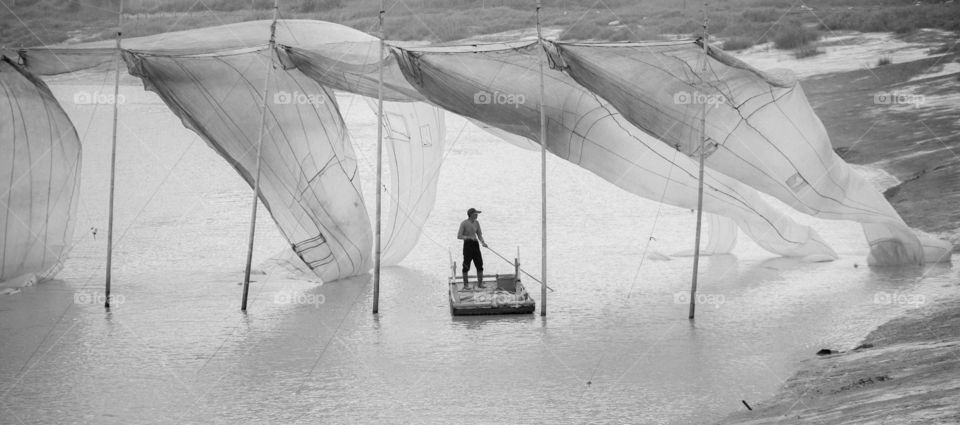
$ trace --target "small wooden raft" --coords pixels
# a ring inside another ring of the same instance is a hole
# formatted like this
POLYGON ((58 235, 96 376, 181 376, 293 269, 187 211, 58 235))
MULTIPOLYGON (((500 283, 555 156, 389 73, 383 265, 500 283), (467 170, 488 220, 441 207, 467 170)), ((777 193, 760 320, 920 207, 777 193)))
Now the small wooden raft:
MULTIPOLYGON (((454 316, 471 315, 529 314, 535 312, 535 302, 522 284, 517 273, 511 274, 501 274, 484 276, 484 281, 482 287, 477 287, 477 281, 476 276, 468 276, 470 289, 464 291, 464 283, 462 277, 456 275, 456 264, 454 263, 451 269, 453 274, 449 280, 449 297, 451 312, 454 316)), ((515 260, 515 269, 519 272, 519 262, 515 260)))

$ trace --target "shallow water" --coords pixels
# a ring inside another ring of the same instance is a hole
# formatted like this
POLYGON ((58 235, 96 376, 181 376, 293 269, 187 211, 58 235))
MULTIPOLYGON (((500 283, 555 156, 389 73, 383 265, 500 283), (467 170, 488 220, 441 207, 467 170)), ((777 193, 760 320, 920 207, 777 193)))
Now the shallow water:
POLYGON ((916 37, 912 40, 907 40, 890 33, 862 33, 851 31, 829 31, 827 36, 817 43, 818 54, 804 58, 797 58, 794 51, 774 48, 773 43, 764 43, 736 52, 737 57, 749 64, 763 70, 788 69, 801 78, 830 73, 876 68, 879 58, 884 57, 895 63, 911 62, 931 57, 931 51, 942 44, 954 39, 954 35, 938 30, 924 29, 918 33, 926 37, 916 37))
MULTIPOLYGON (((872 328, 898 314, 956 291, 957 271, 949 267, 874 269, 865 267, 865 244, 857 224, 808 219, 843 257, 832 263, 805 263, 771 256, 742 236, 734 254, 703 259, 696 322, 686 319, 691 258, 656 261, 646 254, 667 254, 692 248, 694 214, 634 197, 563 161, 548 157, 549 211, 549 315, 453 319, 449 314, 446 285, 450 253, 457 254, 456 228, 469 206, 481 209, 486 239, 496 251, 511 259, 519 246, 523 268, 540 275, 539 153, 516 149, 453 116, 448 121, 448 155, 440 177, 438 201, 418 246, 400 266, 383 270, 379 316, 371 315, 372 287, 370 275, 327 284, 263 275, 252 286, 249 313, 238 311, 251 191, 227 164, 169 113, 159 100, 136 85, 123 86, 118 168, 114 306, 108 313, 102 308, 110 123, 110 106, 70 105, 77 92, 110 91, 109 86, 60 78, 51 87, 74 120, 85 146, 82 191, 74 249, 59 278, 0 298, 0 423, 355 423, 508 423, 607 422, 682 424, 707 422, 767 397, 819 348, 850 349, 872 328)), ((375 121, 365 102, 344 95, 340 105, 361 147, 358 155, 368 192, 372 186, 375 121)), ((261 209, 254 263, 259 264, 288 245, 261 209)), ((488 272, 510 272, 510 265, 485 251, 488 272)), ((525 280, 541 307, 537 284, 525 280)))

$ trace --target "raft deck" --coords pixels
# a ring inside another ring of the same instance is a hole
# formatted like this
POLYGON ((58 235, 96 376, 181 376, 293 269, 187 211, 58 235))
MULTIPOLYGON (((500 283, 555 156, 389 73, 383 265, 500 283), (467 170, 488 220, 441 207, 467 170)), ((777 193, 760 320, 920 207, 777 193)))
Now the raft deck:
POLYGON ((508 275, 495 275, 485 276, 482 288, 476 288, 477 281, 475 276, 467 276, 472 287, 468 290, 463 290, 463 278, 459 276, 451 276, 449 280, 449 297, 451 312, 454 316, 467 315, 529 314, 535 312, 535 302, 515 274, 508 275))

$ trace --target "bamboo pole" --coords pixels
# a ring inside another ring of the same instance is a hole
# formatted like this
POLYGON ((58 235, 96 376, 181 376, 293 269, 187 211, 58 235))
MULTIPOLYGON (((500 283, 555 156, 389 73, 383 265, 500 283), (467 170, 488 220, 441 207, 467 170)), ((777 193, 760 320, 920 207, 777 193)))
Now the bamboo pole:
POLYGON ((376 205, 375 253, 373 306, 372 310, 373 314, 377 314, 379 310, 379 295, 381 260, 381 226, 382 204, 382 159, 383 137, 383 64, 384 60, 383 56, 385 51, 383 26, 384 18, 384 0, 380 0, 380 4, 378 16, 379 49, 378 74, 378 101, 377 150, 376 205))
POLYGON ((277 24, 279 0, 274 0, 274 6, 273 21, 270 28, 270 37, 268 45, 268 53, 270 57, 264 83, 262 94, 261 115, 259 124, 257 148, 256 171, 254 182, 254 188, 248 244, 248 249, 246 259, 241 307, 241 311, 246 311, 248 296, 253 252, 260 187, 262 152, 269 86, 270 79, 274 65, 276 24, 277 24))
MULTIPOLYGON (((699 268, 700 247, 702 222, 702 212, 704 181, 705 155, 705 125, 707 109, 707 102, 701 102, 702 109, 699 132, 699 167, 698 190, 698 199, 695 244, 692 282, 690 294, 688 319, 693 320, 695 315, 697 283, 699 268)), ((705 77, 707 69, 708 51, 708 21, 706 8, 705 4, 702 44, 703 48, 702 62, 700 70, 700 88, 705 91, 706 86, 705 81, 705 77)))
POLYGON ((515 258, 514 263, 515 275, 514 280, 516 281, 520 280, 520 274, 519 259, 519 255, 515 258))
POLYGON ((106 271, 105 276, 105 302, 104 307, 109 310, 111 291, 114 214, 117 140, 120 68, 122 59, 121 43, 122 39, 122 28, 123 0, 120 0, 118 11, 118 20, 116 40, 116 67, 113 102, 113 119, 111 153, 110 172, 110 185, 108 206, 109 210, 108 215, 107 249, 106 271))
POLYGON ((544 65, 543 56, 545 53, 540 20, 541 2, 542 1, 538 0, 536 6, 536 12, 538 43, 540 50, 538 55, 539 61, 540 82, 539 95, 540 123, 541 158, 541 250, 542 254, 541 267, 541 277, 543 281, 541 287, 541 316, 545 316, 547 312, 547 224, 546 171, 546 120, 544 106, 544 65))

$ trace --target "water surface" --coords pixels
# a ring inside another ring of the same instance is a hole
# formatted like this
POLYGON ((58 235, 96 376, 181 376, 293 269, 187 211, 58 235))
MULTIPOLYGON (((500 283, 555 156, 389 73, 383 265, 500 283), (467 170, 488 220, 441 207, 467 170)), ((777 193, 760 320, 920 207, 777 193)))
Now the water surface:
MULTIPOLYGON (((511 259, 519 248, 523 268, 540 276, 539 154, 512 147, 455 117, 448 118, 447 158, 440 176, 437 205, 418 246, 399 266, 383 270, 379 316, 371 314, 372 286, 370 275, 321 285, 280 275, 256 275, 248 314, 239 311, 251 191, 233 170, 174 117, 159 100, 136 85, 123 86, 118 167, 114 307, 107 313, 102 306, 110 128, 110 106, 70 105, 77 91, 111 90, 99 82, 59 79, 52 88, 76 124, 84 144, 83 181, 76 236, 77 243, 59 278, 0 298, 0 421, 8 423, 567 423, 578 422, 683 424, 705 423, 769 396, 818 348, 849 349, 878 323, 956 289, 957 272, 949 267, 872 269, 865 266, 866 245, 857 224, 799 218, 814 225, 842 256, 837 262, 813 264, 771 256, 743 237, 733 255, 703 258, 697 320, 688 322, 686 296, 690 283, 691 258, 654 261, 643 253, 667 254, 693 248, 694 213, 634 197, 563 161, 548 158, 549 227, 548 242, 549 315, 451 318, 446 296, 449 259, 460 251, 454 234, 468 207, 479 208, 487 242, 499 253, 511 259)), ((340 105, 361 148, 358 153, 366 191, 372 193, 375 120, 364 101, 343 95, 340 105)), ((258 265, 288 245, 261 209, 254 260, 258 265)), ((486 251, 487 272, 510 272, 513 267, 486 251)), ((540 304, 539 287, 527 278, 525 282, 540 304)))

